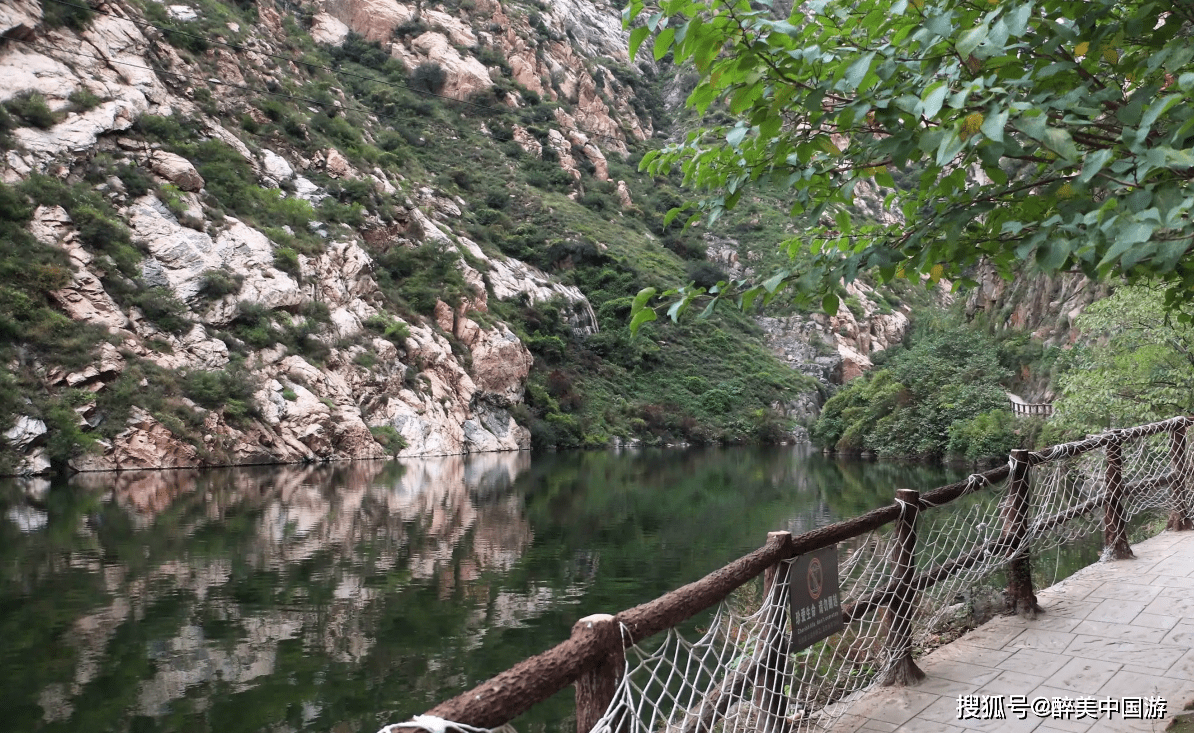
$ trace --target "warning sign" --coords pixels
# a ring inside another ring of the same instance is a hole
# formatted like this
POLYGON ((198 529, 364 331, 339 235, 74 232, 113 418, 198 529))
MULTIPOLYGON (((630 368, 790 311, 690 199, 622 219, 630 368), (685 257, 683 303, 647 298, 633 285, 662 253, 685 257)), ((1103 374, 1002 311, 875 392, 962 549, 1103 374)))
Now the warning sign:
POLYGON ((789 583, 793 636, 793 650, 803 649, 843 629, 838 582, 838 567, 836 546, 831 546, 798 557, 793 563, 789 576, 789 583))

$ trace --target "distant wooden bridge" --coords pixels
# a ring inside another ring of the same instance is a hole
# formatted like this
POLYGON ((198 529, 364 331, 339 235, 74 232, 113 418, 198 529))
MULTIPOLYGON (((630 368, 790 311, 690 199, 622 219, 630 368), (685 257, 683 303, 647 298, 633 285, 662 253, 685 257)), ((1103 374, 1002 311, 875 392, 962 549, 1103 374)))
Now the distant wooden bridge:
POLYGON ((1042 416, 1047 417, 1052 415, 1053 411, 1053 407, 1051 403, 1028 403, 1020 397, 1009 392, 1004 394, 1006 394, 1013 412, 1017 417, 1030 416, 1042 416))

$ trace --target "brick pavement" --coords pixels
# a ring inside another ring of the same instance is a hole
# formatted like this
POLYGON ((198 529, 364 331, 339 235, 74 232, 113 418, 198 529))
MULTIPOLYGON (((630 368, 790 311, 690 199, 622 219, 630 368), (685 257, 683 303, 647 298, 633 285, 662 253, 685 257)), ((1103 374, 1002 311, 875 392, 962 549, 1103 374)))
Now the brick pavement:
POLYGON ((1093 564, 1054 586, 1037 592, 1044 613, 1034 620, 1001 616, 917 661, 929 677, 914 688, 877 688, 854 703, 832 729, 836 733, 904 730, 910 733, 963 733, 967 731, 1162 731, 1182 706, 1194 699, 1194 536, 1194 532, 1166 532, 1133 546, 1135 559, 1093 564), (1009 713, 1007 720, 959 720, 958 696, 970 694, 1039 697, 1164 697, 1169 705, 1165 720, 1123 720, 1119 715, 1092 720, 1040 718, 1030 712, 1024 721, 1009 713))

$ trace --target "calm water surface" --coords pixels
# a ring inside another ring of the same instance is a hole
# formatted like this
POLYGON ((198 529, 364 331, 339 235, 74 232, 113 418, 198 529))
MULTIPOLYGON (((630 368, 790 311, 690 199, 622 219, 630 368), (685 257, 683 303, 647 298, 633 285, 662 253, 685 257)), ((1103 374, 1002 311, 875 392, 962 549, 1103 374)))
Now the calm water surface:
MULTIPOLYGON (((925 489, 961 478, 965 472, 934 467, 842 462, 800 447, 612 453, 504 454, 387 463, 78 476, 68 481, 0 482, 0 731, 322 731, 371 733, 384 724, 407 718, 566 638, 578 617, 631 607, 695 579, 763 543, 769 529, 799 532, 888 503, 897 487, 925 489)), ((567 690, 516 723, 519 733, 568 730, 572 691, 567 690)))

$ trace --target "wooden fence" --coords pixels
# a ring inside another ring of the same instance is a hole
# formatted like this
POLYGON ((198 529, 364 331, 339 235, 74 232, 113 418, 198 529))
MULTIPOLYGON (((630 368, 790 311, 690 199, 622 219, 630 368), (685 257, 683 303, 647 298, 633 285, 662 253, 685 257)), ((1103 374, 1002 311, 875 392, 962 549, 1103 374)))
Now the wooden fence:
POLYGON ((1018 417, 1033 416, 1040 416, 1047 417, 1053 415, 1053 405, 1050 403, 1028 403, 1016 395, 1010 393, 1006 393, 1013 413, 1018 417))
MULTIPOLYGON (((477 728, 498 728, 570 685, 575 685, 577 733, 588 733, 609 706, 624 670, 624 648, 675 626, 720 603, 734 591, 762 573, 773 579, 784 561, 872 531, 896 521, 895 572, 886 585, 842 608, 843 620, 847 625, 871 611, 882 610, 887 614, 886 651, 895 661, 879 684, 892 685, 912 684, 924 676, 913 660, 910 628, 916 595, 955 574, 978 565, 984 557, 1007 557, 1009 610, 1032 614, 1038 609, 1033 586, 1028 542, 1031 472, 1035 466, 1103 448, 1105 455, 1102 492, 1048 516, 1031 518, 1036 535, 1103 507, 1104 553, 1115 559, 1131 557, 1124 509, 1125 491, 1170 490, 1168 529, 1191 529, 1189 488, 1191 468, 1185 431, 1193 419, 1179 416, 1169 420, 1106 433, 1040 451, 1013 450, 1008 464, 922 494, 900 489, 895 502, 859 516, 794 536, 787 532, 770 532, 763 546, 700 579, 646 603, 613 615, 601 614, 584 617, 574 624, 570 638, 542 653, 525 660, 476 687, 430 709, 426 715, 477 728), (966 495, 987 490, 1006 479, 1008 488, 1000 506, 1001 531, 995 539, 922 571, 916 572, 916 516, 966 495), (1168 432, 1169 472, 1125 484, 1122 474, 1122 447, 1125 441, 1168 432)), ((393 726, 390 730, 418 730, 418 726, 393 726)))

